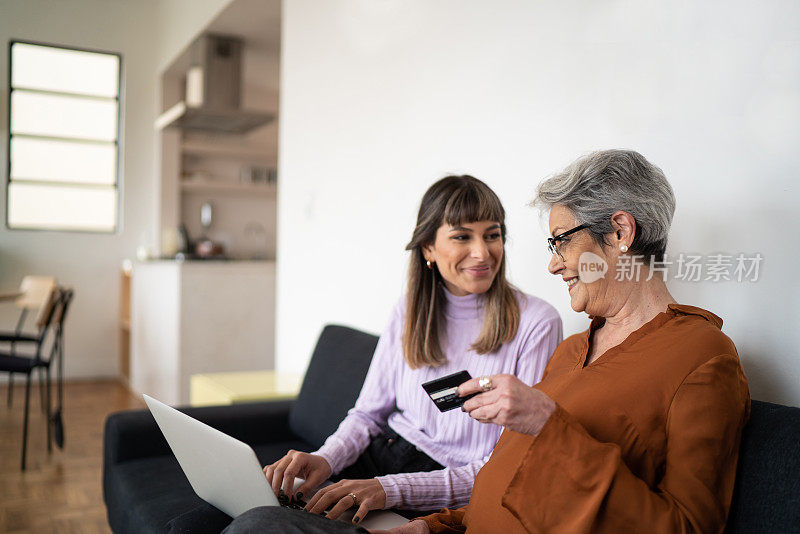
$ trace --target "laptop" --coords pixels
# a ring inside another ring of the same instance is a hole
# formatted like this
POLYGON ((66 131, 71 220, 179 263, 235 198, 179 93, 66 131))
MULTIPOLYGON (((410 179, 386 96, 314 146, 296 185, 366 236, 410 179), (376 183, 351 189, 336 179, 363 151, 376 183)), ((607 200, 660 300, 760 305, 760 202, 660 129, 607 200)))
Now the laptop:
MULTIPOLYGON (((268 482, 254 451, 250 446, 179 411, 146 395, 142 395, 145 401, 196 494, 208 503, 234 518, 252 508, 260 506, 279 506, 288 504, 279 502, 268 482)), ((368 529, 388 529, 407 523, 407 519, 393 512, 385 510, 373 510, 358 525, 368 529)), ((339 518, 349 522, 357 509, 353 508, 339 518)), ((295 487, 303 481, 296 478, 295 487)))

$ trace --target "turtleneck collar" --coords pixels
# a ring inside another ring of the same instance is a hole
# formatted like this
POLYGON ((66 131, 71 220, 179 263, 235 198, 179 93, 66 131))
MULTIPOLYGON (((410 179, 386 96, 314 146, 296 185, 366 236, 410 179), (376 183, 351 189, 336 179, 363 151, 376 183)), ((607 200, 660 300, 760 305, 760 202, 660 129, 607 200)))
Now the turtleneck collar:
POLYGON ((485 295, 481 294, 469 294, 465 296, 454 296, 442 283, 442 288, 446 303, 446 307, 444 311, 446 316, 457 319, 476 319, 481 317, 485 295))

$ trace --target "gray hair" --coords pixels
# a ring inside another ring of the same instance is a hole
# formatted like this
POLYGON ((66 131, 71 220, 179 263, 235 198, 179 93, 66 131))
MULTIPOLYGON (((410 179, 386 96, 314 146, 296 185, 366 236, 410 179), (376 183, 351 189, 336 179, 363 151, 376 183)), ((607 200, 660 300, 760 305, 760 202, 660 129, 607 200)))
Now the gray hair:
POLYGON ((670 227, 675 208, 674 193, 663 172, 635 151, 614 149, 593 152, 576 160, 562 171, 548 178, 538 186, 536 197, 531 204, 541 208, 549 209, 556 205, 562 205, 571 210, 579 224, 589 225, 588 230, 598 244, 607 244, 604 236, 615 231, 610 221, 613 214, 620 210, 630 213, 636 221, 636 232, 630 248, 631 254, 644 256, 645 260, 663 261, 670 227))

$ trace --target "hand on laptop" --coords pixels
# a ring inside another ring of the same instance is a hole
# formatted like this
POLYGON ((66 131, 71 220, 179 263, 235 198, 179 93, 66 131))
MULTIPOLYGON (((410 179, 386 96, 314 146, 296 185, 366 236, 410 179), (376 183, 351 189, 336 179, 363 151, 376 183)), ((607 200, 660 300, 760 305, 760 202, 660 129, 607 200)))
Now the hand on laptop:
POLYGON ((373 479, 347 480, 342 480, 319 490, 308 502, 305 509, 315 514, 319 514, 326 510, 331 509, 325 516, 331 519, 337 519, 342 513, 351 508, 357 508, 352 521, 357 524, 362 521, 369 511, 384 508, 386 500, 386 494, 378 479, 373 479))
POLYGON ((308 495, 331 475, 331 467, 323 457, 302 452, 291 450, 281 459, 264 468, 264 472, 277 497, 281 491, 292 499, 296 496, 300 500, 304 495, 308 495), (296 477, 304 478, 304 483, 294 491, 294 482, 296 477))

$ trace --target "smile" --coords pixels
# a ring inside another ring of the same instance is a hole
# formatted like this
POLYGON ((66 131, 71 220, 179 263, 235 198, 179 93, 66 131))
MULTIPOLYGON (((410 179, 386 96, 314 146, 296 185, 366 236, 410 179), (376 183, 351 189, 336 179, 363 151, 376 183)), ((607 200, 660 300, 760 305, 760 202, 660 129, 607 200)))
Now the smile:
POLYGON ((568 290, 571 290, 578 282, 579 281, 578 277, 573 277, 573 278, 565 280, 565 281, 568 286, 568 290))
POLYGON ((490 275, 492 270, 490 266, 487 265, 483 266, 470 267, 463 269, 470 274, 475 277, 484 277, 490 275))

